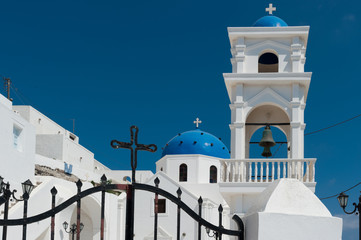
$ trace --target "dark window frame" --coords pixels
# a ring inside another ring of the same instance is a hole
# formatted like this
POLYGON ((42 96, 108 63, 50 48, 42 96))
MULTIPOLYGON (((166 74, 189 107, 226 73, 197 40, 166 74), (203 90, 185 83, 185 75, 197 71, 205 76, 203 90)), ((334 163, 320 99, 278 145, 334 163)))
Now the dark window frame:
POLYGON ((188 166, 184 163, 182 163, 179 167, 179 182, 187 182, 188 178, 188 166))
POLYGON ((217 172, 218 170, 216 166, 212 165, 210 168, 209 172, 210 174, 209 182, 212 183, 217 183, 217 172))

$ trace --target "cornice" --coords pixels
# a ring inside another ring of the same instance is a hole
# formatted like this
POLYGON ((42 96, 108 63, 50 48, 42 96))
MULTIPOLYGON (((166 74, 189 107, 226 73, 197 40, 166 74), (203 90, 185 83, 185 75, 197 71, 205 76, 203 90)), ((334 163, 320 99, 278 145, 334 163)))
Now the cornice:
POLYGON ((289 73, 223 73, 224 79, 229 96, 232 101, 232 88, 240 84, 259 85, 269 86, 286 85, 290 85, 294 83, 297 83, 305 87, 305 101, 307 100, 307 96, 312 74, 312 72, 293 72, 289 73))
POLYGON ((243 123, 239 122, 234 122, 236 123, 229 124, 229 126, 231 130, 237 128, 243 128, 245 125, 245 123, 241 122, 243 123))
POLYGON ((230 109, 232 110, 236 108, 242 108, 246 106, 246 103, 244 102, 236 102, 232 104, 229 104, 230 109))

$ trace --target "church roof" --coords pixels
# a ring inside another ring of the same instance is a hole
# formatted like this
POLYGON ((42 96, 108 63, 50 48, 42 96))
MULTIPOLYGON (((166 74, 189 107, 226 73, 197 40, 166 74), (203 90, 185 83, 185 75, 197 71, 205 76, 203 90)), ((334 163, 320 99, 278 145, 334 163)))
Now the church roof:
POLYGON ((265 16, 257 20, 253 25, 253 27, 286 27, 288 26, 286 22, 280 18, 272 15, 267 15, 269 16, 265 16))
POLYGON ((218 138, 211 134, 198 129, 194 130, 188 131, 179 134, 173 138, 168 142, 164 148, 162 153, 162 157, 166 155, 185 154, 199 154, 216 157, 223 158, 230 158, 229 151, 222 141, 218 138))

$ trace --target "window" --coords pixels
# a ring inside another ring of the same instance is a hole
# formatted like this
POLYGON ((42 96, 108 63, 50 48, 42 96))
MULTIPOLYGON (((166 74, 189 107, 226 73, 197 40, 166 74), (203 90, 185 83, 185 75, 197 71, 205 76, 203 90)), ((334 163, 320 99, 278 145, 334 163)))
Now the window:
POLYGON ((14 148, 21 152, 22 150, 22 128, 18 127, 20 126, 14 125, 13 128, 13 144, 14 148))
POLYGON ((186 182, 187 180, 187 165, 183 163, 183 164, 180 165, 179 170, 179 182, 186 182))
POLYGON ((259 73, 266 72, 278 72, 278 63, 279 63, 277 55, 273 53, 268 52, 263 54, 259 57, 258 64, 258 71, 259 73))
POLYGON ((217 168, 215 166, 211 166, 210 169, 210 183, 217 183, 217 168))
POLYGON ((75 141, 76 137, 76 136, 70 133, 69 136, 70 139, 74 141, 75 141))
POLYGON ((166 199, 158 199, 158 213, 166 213, 166 199))

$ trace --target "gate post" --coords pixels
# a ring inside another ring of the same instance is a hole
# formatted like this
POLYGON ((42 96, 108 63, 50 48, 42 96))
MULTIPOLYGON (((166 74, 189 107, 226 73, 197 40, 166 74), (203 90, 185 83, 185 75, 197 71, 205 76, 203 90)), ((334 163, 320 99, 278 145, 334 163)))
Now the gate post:
POLYGON ((126 221, 125 225, 126 225, 125 235, 125 239, 128 240, 133 240, 134 234, 134 190, 132 185, 130 183, 127 187, 126 196, 127 194, 126 201, 126 221))

